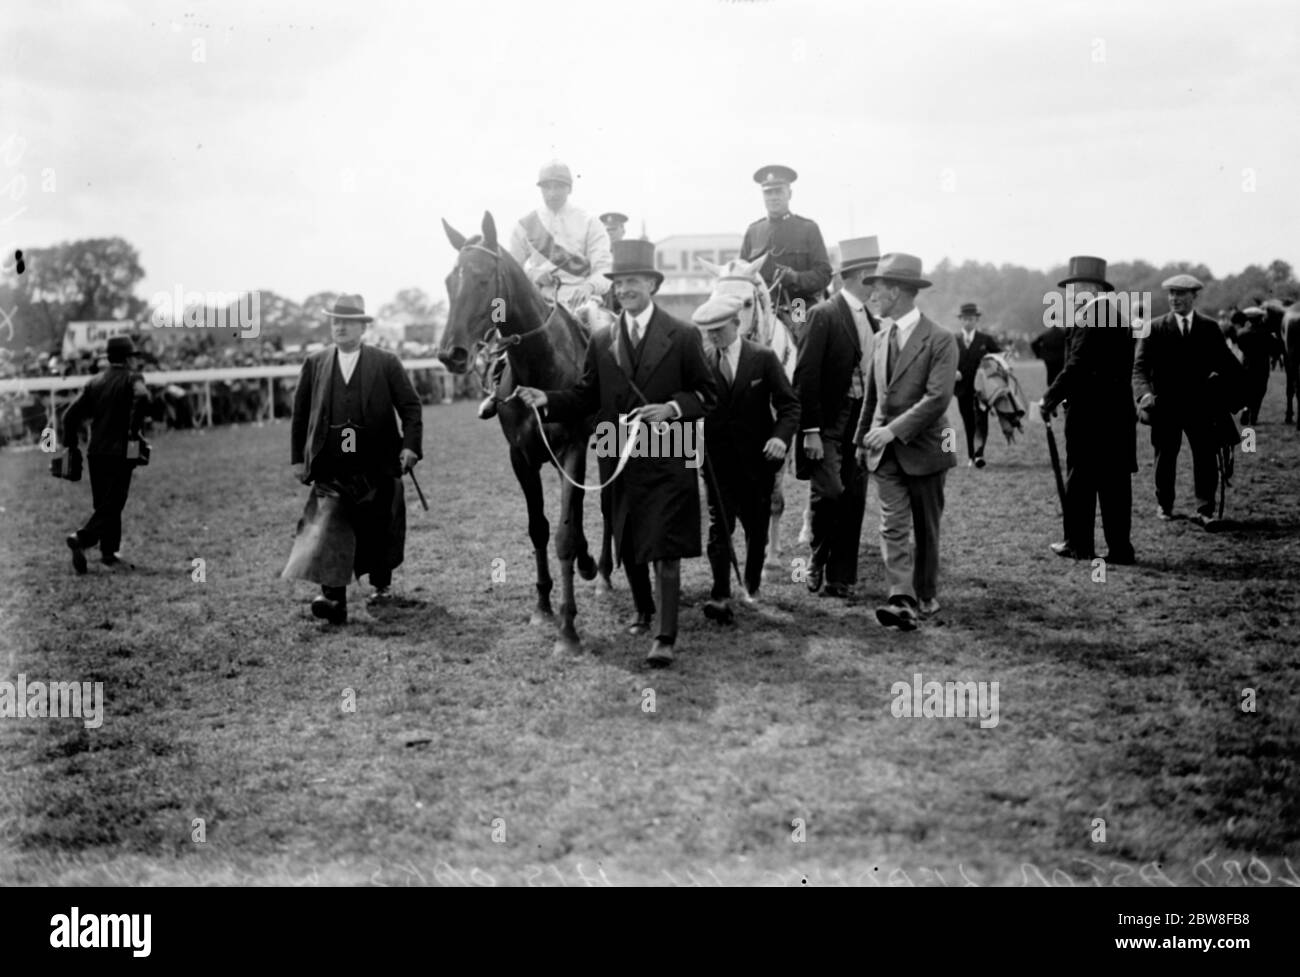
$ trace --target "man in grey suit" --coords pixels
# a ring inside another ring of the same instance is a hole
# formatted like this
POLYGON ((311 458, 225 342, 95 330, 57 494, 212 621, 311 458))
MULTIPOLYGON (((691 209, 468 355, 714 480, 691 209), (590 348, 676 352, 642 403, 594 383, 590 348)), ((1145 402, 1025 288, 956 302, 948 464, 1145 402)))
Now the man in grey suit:
POLYGON ((923 278, 920 257, 894 253, 883 256, 875 272, 868 276, 883 322, 868 376, 862 413, 855 435, 860 461, 875 475, 880 503, 882 555, 890 590, 887 603, 875 611, 880 624, 902 630, 915 630, 919 615, 928 617, 938 612, 939 527, 944 503, 943 488, 947 469, 956 465, 954 437, 945 414, 954 392, 958 355, 955 337, 921 314, 915 305, 917 293, 932 284, 923 278), (910 537, 915 532, 915 555, 910 537))

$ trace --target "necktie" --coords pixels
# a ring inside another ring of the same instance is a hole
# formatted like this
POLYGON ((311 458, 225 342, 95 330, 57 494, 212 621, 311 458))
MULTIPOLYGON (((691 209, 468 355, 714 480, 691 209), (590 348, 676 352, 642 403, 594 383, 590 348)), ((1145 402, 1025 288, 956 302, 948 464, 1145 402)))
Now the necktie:
POLYGON ((718 349, 718 368, 726 383, 729 387, 733 383, 734 375, 732 372, 726 350, 718 349))
POLYGON ((895 324, 891 326, 888 344, 887 361, 887 379, 892 381, 896 362, 899 354, 898 326, 895 324))
POLYGON ((1184 339, 1188 334, 1189 321, 1187 317, 1179 316, 1179 323, 1180 331, 1184 339))
POLYGON ((634 348, 639 346, 640 340, 640 330, 639 323, 635 318, 628 316, 630 341, 634 348))

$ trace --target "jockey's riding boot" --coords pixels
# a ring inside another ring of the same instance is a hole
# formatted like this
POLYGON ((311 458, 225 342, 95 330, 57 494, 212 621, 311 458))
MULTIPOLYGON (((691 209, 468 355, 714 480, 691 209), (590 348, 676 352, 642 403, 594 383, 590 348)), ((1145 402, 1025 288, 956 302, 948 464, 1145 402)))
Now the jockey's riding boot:
POLYGON ((485 420, 490 419, 497 415, 496 395, 493 393, 487 396, 480 404, 478 410, 478 417, 485 420))

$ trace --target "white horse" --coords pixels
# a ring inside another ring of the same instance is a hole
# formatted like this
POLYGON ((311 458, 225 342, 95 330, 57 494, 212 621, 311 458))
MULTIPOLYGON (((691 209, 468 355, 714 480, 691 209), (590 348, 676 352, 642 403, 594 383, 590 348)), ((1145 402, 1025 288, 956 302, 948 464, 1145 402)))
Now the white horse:
MULTIPOLYGON (((746 301, 740 316, 739 335, 773 350, 788 379, 793 379, 798 350, 787 326, 776 313, 769 289, 758 270, 763 263, 767 253, 762 253, 751 260, 733 259, 720 266, 701 258, 698 262, 716 277, 711 298, 723 295, 738 295, 746 301)), ((773 488, 767 560, 768 565, 781 565, 780 524, 785 505, 783 483, 788 465, 781 469, 773 488)))

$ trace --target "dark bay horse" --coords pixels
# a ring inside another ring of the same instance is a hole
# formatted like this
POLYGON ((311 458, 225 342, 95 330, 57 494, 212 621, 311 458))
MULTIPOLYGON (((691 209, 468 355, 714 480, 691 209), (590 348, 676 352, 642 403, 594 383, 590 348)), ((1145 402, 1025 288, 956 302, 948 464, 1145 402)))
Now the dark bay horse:
MULTIPOLYGON (((504 348, 516 384, 551 390, 572 388, 581 374, 589 334, 562 305, 548 306, 511 254, 500 246, 492 214, 484 213, 481 235, 468 239, 442 221, 449 240, 459 253, 456 266, 445 281, 451 305, 438 357, 453 374, 463 374, 481 353, 491 357, 504 348)), ((584 484, 591 419, 575 424, 544 424, 546 437, 567 478, 561 478, 560 522, 555 539, 562 589, 557 652, 582 650, 575 626, 574 563, 583 579, 592 580, 598 573, 583 530, 583 491, 572 483, 584 484)), ((531 619, 534 625, 554 620, 550 597, 553 586, 547 552, 550 528, 545 512, 541 467, 551 461, 534 413, 517 399, 506 399, 498 403, 498 418, 510 448, 511 465, 526 498, 528 533, 535 550, 538 602, 531 619)))

